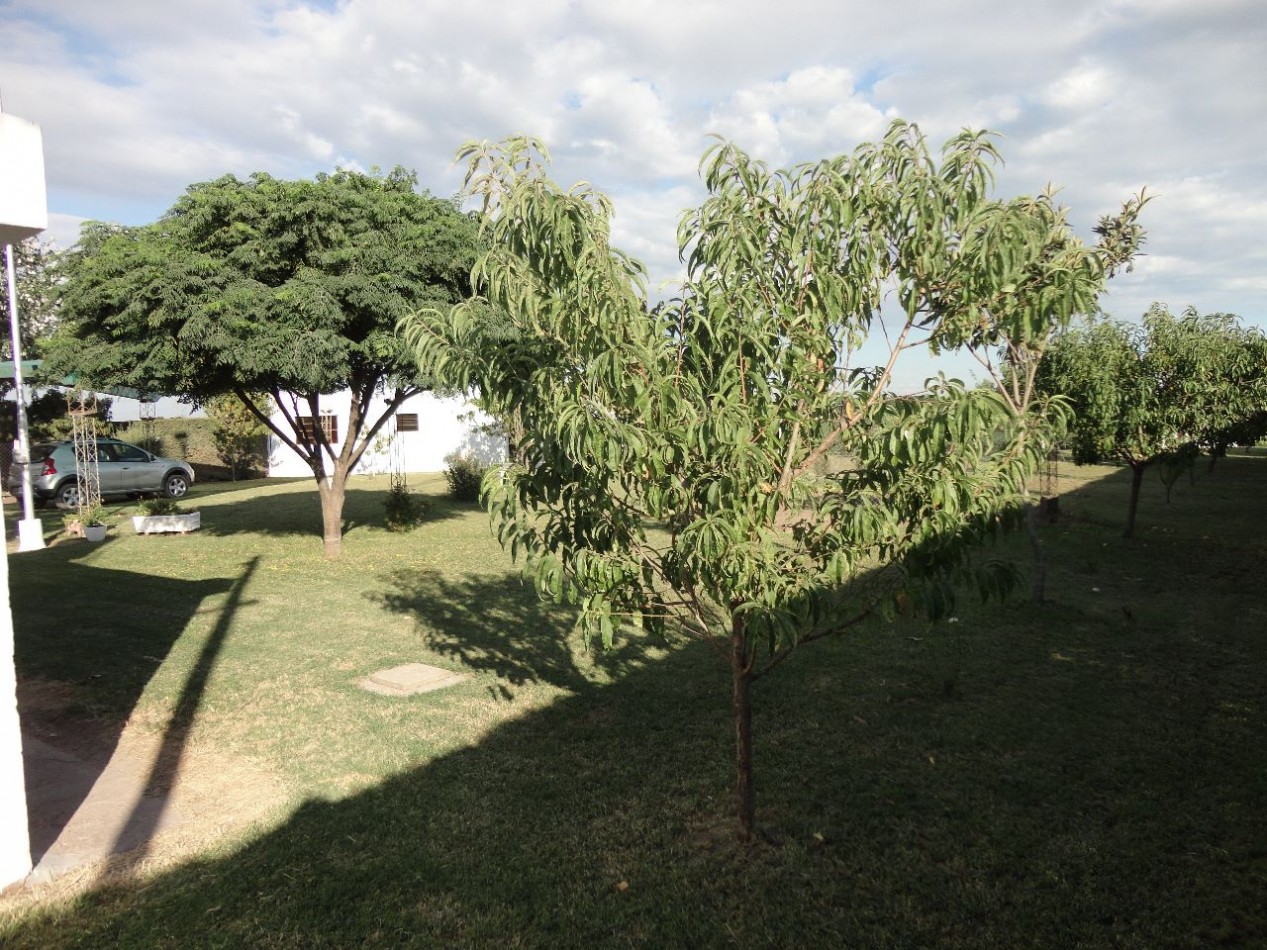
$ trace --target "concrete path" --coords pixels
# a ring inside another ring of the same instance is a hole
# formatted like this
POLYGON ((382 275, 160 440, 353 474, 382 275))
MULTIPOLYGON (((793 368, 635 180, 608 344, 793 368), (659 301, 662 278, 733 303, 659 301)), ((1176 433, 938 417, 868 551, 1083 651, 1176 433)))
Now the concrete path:
POLYGON ((147 845, 155 835, 183 824, 186 819, 167 793, 147 794, 145 787, 152 765, 121 741, 103 766, 89 762, 24 731, 23 745, 32 853, 36 865, 27 883, 44 884, 67 871, 147 845))

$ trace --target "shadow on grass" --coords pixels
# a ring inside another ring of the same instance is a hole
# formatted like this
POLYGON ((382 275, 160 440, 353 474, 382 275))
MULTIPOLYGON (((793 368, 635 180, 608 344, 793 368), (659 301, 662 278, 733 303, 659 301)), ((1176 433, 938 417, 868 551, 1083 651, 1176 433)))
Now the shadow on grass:
MULTIPOLYGON (((319 497, 315 484, 310 480, 288 480, 285 486, 255 483, 256 491, 248 494, 230 489, 201 492, 190 500, 203 508, 201 532, 210 535, 264 534, 269 536, 310 535, 320 539, 322 532, 322 517, 319 497)), ((348 488, 343 513, 343 529, 345 534, 357 528, 384 528, 387 488, 348 488)), ((430 504, 422 522, 427 523, 460 517, 476 508, 433 495, 415 493, 430 504)))
MULTIPOLYGON (((1174 947, 1267 944, 1267 762, 1267 692, 1263 594, 1220 572, 1199 534, 1167 535, 1136 545, 1077 521, 1050 531, 1062 574, 1056 604, 965 611, 954 628, 866 627, 801 651, 756 688, 758 819, 782 844, 741 849, 733 841, 728 677, 706 648, 688 644, 652 662, 618 664, 610 684, 598 683, 574 652, 536 639, 559 635, 569 620, 505 577, 443 579, 426 573, 393 575, 384 597, 457 661, 513 684, 547 680, 575 694, 492 728, 475 743, 341 801, 308 801, 283 825, 230 854, 201 859, 134 885, 105 885, 73 903, 0 926, 0 940, 13 947, 112 946, 605 946, 1174 947), (928 666, 935 653, 952 653, 957 687, 949 697, 928 666), (1075 556, 1102 559, 1093 582, 1072 566, 1075 556), (1129 597, 1157 603, 1132 621, 1120 609, 1129 597)), ((393 700, 424 713, 445 693, 393 700)), ((488 699, 490 721, 505 708, 488 699)))
POLYGON ((77 563, 96 548, 84 542, 68 542, 10 559, 9 568, 20 713, 23 725, 33 861, 37 863, 57 838, 109 760, 125 722, 150 679, 207 599, 230 589, 232 578, 186 581, 77 563), (66 771, 46 774, 52 765, 47 754, 35 755, 35 742, 81 760, 87 768, 68 786, 66 771))
MULTIPOLYGON (((173 711, 163 731, 162 739, 144 787, 152 787, 164 777, 179 774, 189 734, 201 706, 208 681, 215 667, 225 640, 232 628, 234 617, 242 602, 242 595, 258 566, 259 558, 255 556, 246 563, 241 573, 233 582, 214 626, 201 647, 198 658, 186 677, 173 711)), ((138 800, 120 829, 113 846, 115 852, 128 852, 123 867, 134 868, 141 866, 147 855, 152 838, 158 829, 166 807, 166 799, 162 798, 156 804, 138 800)))
MULTIPOLYGON (((1158 534, 1198 539, 1215 529, 1223 539, 1239 544, 1255 545, 1262 536, 1259 521, 1246 515, 1249 494, 1261 491, 1264 458, 1243 449, 1218 461, 1213 471, 1208 470, 1208 459, 1201 458, 1175 482, 1169 498, 1160 475, 1161 465, 1149 466, 1143 477, 1134 539, 1145 541, 1158 534)), ((1079 466, 1065 459, 1057 467, 1062 480, 1091 482, 1063 491, 1061 499, 1061 515, 1120 532, 1125 528, 1131 471, 1125 465, 1079 466)))
MULTIPOLYGON (((1088 619, 1073 607, 984 615, 954 700, 920 687, 928 639, 877 627, 805 650, 760 686, 757 702, 758 816, 782 844, 742 849, 733 842, 728 678, 705 647, 687 645, 647 664, 626 663, 610 686, 596 685, 566 656, 529 639, 557 627, 557 617, 527 617, 515 636, 502 629, 519 600, 496 581, 441 583, 399 575, 396 595, 437 633, 462 661, 513 681, 532 677, 528 662, 543 664, 542 677, 579 691, 547 708, 504 722, 472 745, 342 801, 309 801, 284 824, 230 855, 196 861, 135 886, 105 885, 74 904, 0 928, 7 946, 549 946, 1167 946, 1267 940, 1261 893, 1267 877, 1267 782, 1258 753, 1266 739, 1256 675, 1267 652, 1237 629, 1199 646, 1171 632, 1173 665, 1202 662, 1201 675, 1178 677, 1140 652, 1161 634, 1101 626, 1074 634, 1088 619), (439 595, 465 597, 472 610, 436 614, 439 595)), ((421 712, 441 693, 381 702, 414 704, 421 712)))
POLYGON ((513 572, 497 577, 469 575, 454 577, 435 570, 396 571, 387 577, 387 591, 373 598, 388 610, 413 617, 427 646, 468 669, 495 674, 499 682, 489 690, 503 698, 511 698, 511 687, 540 682, 579 693, 594 688, 598 679, 625 676, 647 665, 646 640, 624 637, 608 650, 583 644, 579 631, 573 631, 576 610, 541 602, 530 585, 513 572))

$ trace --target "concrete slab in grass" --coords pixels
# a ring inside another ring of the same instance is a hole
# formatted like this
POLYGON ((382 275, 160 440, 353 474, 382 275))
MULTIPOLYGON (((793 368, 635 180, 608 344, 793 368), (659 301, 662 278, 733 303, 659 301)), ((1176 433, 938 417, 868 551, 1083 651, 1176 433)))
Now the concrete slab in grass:
POLYGON ((360 687, 380 695, 407 696, 442 689, 464 680, 466 676, 454 672, 420 663, 413 663, 379 671, 360 681, 360 687))

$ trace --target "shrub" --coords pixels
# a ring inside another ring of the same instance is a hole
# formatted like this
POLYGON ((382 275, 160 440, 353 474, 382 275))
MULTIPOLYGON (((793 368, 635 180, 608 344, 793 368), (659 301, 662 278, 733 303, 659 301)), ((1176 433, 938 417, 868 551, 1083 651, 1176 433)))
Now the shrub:
POLYGON ((385 501, 386 515, 386 526, 389 531, 400 532, 411 530, 421 522, 429 504, 423 499, 412 495, 402 479, 394 478, 385 501))
POLYGON ((137 504, 137 513, 144 516, 169 515, 185 513, 174 499, 163 497, 156 497, 143 500, 137 504))
MULTIPOLYGON (((233 481, 265 469, 267 454, 267 428, 251 413, 236 395, 227 395, 208 400, 204 408, 213 425, 212 434, 219 459, 228 467, 233 481)), ((272 404, 266 395, 253 394, 253 403, 263 406, 272 404)))
POLYGON ((473 458, 454 453, 446 457, 447 468, 445 474, 450 496, 458 501, 479 502, 483 477, 488 469, 487 465, 473 458))
POLYGON ((63 516, 63 525, 67 533, 73 536, 83 537, 82 528, 88 526, 99 526, 108 524, 105 509, 99 505, 93 505, 83 509, 68 511, 63 516))
POLYGON ((113 437, 135 444, 150 443, 146 447, 156 454, 168 457, 180 458, 195 464, 220 465, 214 442, 212 420, 202 417, 180 417, 153 420, 148 422, 137 420, 113 424, 113 437))

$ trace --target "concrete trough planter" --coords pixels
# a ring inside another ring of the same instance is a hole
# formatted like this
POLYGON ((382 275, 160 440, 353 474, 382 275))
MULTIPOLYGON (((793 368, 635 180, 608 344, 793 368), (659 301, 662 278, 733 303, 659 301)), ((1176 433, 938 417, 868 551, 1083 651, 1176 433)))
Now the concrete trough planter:
POLYGON ((185 534, 200 528, 200 511, 178 514, 140 515, 131 517, 134 529, 137 534, 171 533, 178 533, 185 534))

